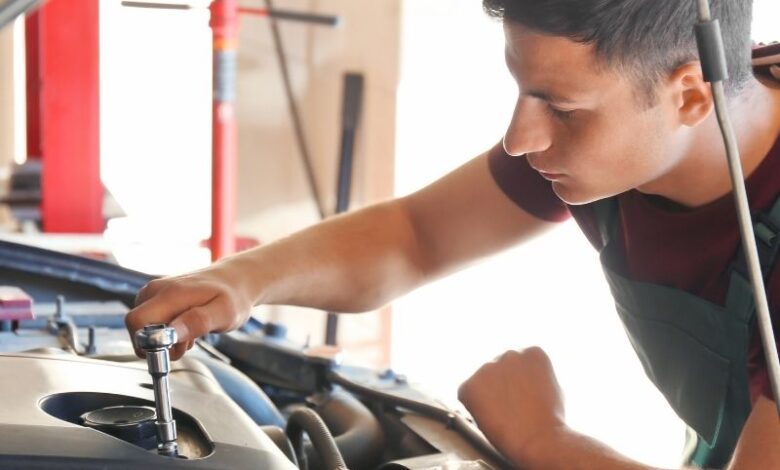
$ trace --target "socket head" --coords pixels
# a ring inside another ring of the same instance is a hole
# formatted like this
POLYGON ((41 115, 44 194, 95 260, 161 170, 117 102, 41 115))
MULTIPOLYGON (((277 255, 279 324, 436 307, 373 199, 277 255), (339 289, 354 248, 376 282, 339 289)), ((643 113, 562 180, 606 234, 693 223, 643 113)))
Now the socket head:
POLYGON ((135 332, 134 338, 136 345, 141 349, 148 351, 167 349, 174 345, 177 341, 177 335, 175 329, 162 324, 151 324, 146 326, 142 329, 135 332))

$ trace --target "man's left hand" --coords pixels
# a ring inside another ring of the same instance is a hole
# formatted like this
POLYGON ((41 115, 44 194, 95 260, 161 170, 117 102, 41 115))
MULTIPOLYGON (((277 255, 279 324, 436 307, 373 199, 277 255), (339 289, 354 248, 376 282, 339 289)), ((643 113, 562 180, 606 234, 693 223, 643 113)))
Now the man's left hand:
POLYGON ((561 391, 548 356, 541 348, 534 347, 519 351, 508 351, 492 362, 485 364, 459 388, 458 397, 474 418, 477 424, 491 443, 510 460, 516 463, 528 461, 536 442, 564 427, 564 409, 561 391))

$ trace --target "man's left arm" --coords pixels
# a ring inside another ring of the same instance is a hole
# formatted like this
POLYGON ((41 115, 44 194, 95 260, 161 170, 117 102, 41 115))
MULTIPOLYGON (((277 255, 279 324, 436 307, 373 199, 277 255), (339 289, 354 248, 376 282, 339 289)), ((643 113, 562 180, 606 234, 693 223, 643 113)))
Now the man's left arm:
MULTIPOLYGON (((483 366, 460 387, 459 397, 474 418, 480 428, 497 449, 519 468, 530 470, 658 470, 627 458, 594 439, 568 428, 565 423, 560 390, 549 359, 540 348, 532 348, 521 351, 511 351, 483 366)), ((774 402, 762 397, 756 404, 745 426, 729 470, 780 470, 780 424, 774 402)))
POLYGON ((780 469, 780 418, 774 401, 762 396, 757 401, 754 405, 753 410, 742 432, 729 470, 743 470, 762 469, 773 470, 780 469))

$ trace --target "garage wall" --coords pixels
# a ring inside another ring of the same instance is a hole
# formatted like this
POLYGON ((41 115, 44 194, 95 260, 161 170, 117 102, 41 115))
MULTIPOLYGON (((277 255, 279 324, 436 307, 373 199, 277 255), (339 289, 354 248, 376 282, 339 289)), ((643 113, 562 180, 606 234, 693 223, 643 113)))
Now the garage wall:
MULTIPOLYGON (((336 28, 279 22, 296 96, 299 102, 319 188, 327 210, 332 213, 335 201, 343 76, 346 72, 363 73, 365 81, 364 112, 356 149, 352 201, 352 208, 392 197, 394 181, 395 103, 399 76, 400 20, 401 1, 393 0, 289 0, 274 2, 277 8, 341 15, 343 24, 336 28)), ((240 153, 239 174, 239 229, 241 234, 257 237, 265 243, 317 222, 318 218, 295 141, 280 71, 267 18, 242 16, 239 52, 238 104, 240 153)), ((375 313, 341 318, 340 334, 350 351, 375 364, 387 364, 389 323, 386 313, 375 313)), ((301 341, 310 336, 312 343, 319 343, 324 336, 324 315, 287 307, 263 308, 264 315, 289 324, 293 336, 301 341)), ((255 1, 242 3, 255 8, 264 3, 255 1)))
POLYGON ((23 43, 24 29, 24 21, 22 19, 0 30, 0 171, 5 171, 8 165, 16 159, 22 159, 26 152, 26 147, 24 123, 25 118, 24 73, 23 43))
POLYGON ((14 109, 13 102, 13 28, 6 28, 0 32, 0 167, 5 168, 13 158, 14 146, 13 119, 13 113, 14 109))
MULTIPOLYGON (((198 246, 209 235, 210 201, 211 32, 208 27, 208 0, 192 0, 193 10, 154 10, 122 7, 119 0, 104 1, 101 5, 101 158, 103 181, 127 213, 127 218, 111 221, 106 236, 123 265, 166 275, 190 270, 208 264, 208 252, 198 246)), ((329 212, 334 207, 343 78, 345 72, 364 73, 365 84, 364 112, 355 155, 353 208, 392 196, 394 182, 395 103, 399 72, 400 1, 396 0, 277 0, 276 8, 341 15, 342 23, 338 29, 284 21, 279 24, 320 190, 329 212)), ((295 140, 268 18, 242 15, 240 26, 237 103, 239 126, 238 233, 267 243, 319 221, 309 190, 295 140)), ((389 324, 386 314, 374 313, 342 319, 341 338, 360 357, 374 364, 387 364, 389 324)), ((286 322, 294 339, 318 344, 324 340, 324 314, 279 307, 259 308, 261 317, 286 322)), ((262 0, 242 1, 244 7, 263 7, 262 0)))
MULTIPOLYGON (((191 11, 124 8, 119 0, 101 1, 101 159, 103 180, 127 213, 127 218, 111 221, 106 236, 121 263, 135 269, 164 274, 188 271, 208 264, 209 255, 198 244, 210 234, 210 202, 211 32, 208 26, 208 0, 191 0, 191 11)), ((364 113, 355 156, 353 208, 392 196, 395 125, 395 95, 398 82, 400 7, 398 0, 278 0, 275 7, 299 11, 341 14, 343 24, 337 28, 279 22, 318 182, 327 208, 334 207, 343 75, 347 71, 365 73, 364 113)), ((318 221, 295 141, 268 18, 241 15, 237 99, 239 129, 238 234, 268 243, 318 221)), ((374 313, 343 319, 340 340, 373 365, 388 363, 389 321, 386 314, 374 313)), ((289 324, 291 338, 318 344, 324 340, 324 313, 293 308, 261 307, 257 314, 289 324)), ((262 8, 262 0, 240 2, 245 7, 262 8)))

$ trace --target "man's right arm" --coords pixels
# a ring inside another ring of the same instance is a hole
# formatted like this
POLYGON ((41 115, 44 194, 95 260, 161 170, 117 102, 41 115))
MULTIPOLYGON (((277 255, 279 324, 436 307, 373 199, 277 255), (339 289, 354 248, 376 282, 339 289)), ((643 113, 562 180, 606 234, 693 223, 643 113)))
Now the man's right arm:
POLYGON ((128 314, 126 321, 130 333, 149 323, 172 323, 184 344, 172 352, 177 358, 196 337, 211 331, 225 331, 237 327, 246 320, 251 306, 261 303, 295 305, 341 312, 356 312, 374 309, 425 283, 454 271, 474 261, 523 241, 553 225, 535 217, 521 209, 498 188, 490 172, 487 152, 414 194, 333 218, 273 243, 229 257, 205 269, 188 274, 153 281, 139 293, 137 307, 128 314))

